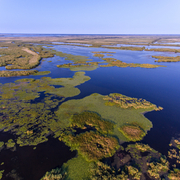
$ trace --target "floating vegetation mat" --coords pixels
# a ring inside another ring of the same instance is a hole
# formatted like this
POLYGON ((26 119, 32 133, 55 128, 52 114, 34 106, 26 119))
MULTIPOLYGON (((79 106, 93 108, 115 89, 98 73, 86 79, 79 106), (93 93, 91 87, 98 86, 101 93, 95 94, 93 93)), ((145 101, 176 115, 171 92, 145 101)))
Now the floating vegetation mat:
MULTIPOLYGON (((127 141, 131 140, 126 137, 119 130, 122 126, 134 124, 133 128, 134 127, 139 128, 143 131, 143 136, 145 135, 147 131, 151 129, 152 125, 152 124, 149 120, 144 117, 142 113, 145 112, 155 110, 159 110, 157 106, 150 103, 143 107, 136 109, 132 107, 126 108, 122 108, 119 106, 110 106, 106 103, 108 102, 107 97, 116 96, 123 97, 123 95, 119 94, 112 94, 109 96, 105 96, 98 94, 93 94, 89 96, 82 99, 76 100, 70 100, 61 104, 58 111, 56 113, 60 118, 65 120, 67 121, 71 119, 74 114, 78 114, 83 112, 86 111, 94 112, 100 115, 102 119, 107 121, 112 122, 114 127, 111 134, 113 134, 120 139, 126 141, 127 141)), ((97 127, 97 125, 93 123, 94 122, 90 120, 86 120, 86 125, 90 125, 94 127, 97 127)), ((80 124, 73 120, 72 122, 72 126, 75 122, 79 128, 80 124)), ((81 122, 84 126, 83 120, 81 122)), ((126 97, 127 99, 130 97, 126 97)), ((80 118, 82 117, 81 115, 80 118)), ((111 127, 113 126, 108 126, 111 127)), ((142 139, 142 134, 141 137, 142 139)))
POLYGON ((26 145, 36 145, 42 142, 47 141, 47 135, 65 127, 69 124, 69 121, 66 122, 62 120, 59 121, 59 117, 55 115, 53 109, 57 108, 64 98, 78 95, 80 92, 80 90, 74 86, 76 86, 89 80, 91 78, 84 75, 84 72, 76 72, 73 78, 59 78, 53 79, 49 77, 44 77, 40 79, 24 79, 18 80, 14 83, 8 83, 0 86, 0 94, 1 98, 0 103, 1 115, 0 113, 1 120, 0 129, 3 129, 5 132, 10 130, 18 136, 16 143, 20 144, 21 146, 26 145), (63 87, 56 88, 52 85, 60 85, 63 87))

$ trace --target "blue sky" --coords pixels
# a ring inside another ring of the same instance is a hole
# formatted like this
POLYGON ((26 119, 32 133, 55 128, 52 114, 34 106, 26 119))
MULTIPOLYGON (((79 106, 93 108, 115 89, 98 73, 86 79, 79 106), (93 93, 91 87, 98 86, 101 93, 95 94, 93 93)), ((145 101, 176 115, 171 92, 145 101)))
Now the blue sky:
POLYGON ((180 34, 180 0, 151 0, 147 1, 143 0, 66 0, 33 0, 29 1, 21 0, 0 0, 0 33, 45 33, 52 34, 50 33, 63 34, 180 34))

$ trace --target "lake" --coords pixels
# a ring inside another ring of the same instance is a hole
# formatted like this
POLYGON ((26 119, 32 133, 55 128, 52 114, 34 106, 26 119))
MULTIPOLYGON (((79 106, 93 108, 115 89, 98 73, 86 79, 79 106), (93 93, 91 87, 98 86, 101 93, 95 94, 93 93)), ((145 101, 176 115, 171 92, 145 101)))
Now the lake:
MULTIPOLYGON (((116 67, 98 67, 97 69, 90 71, 85 71, 86 75, 92 79, 76 87, 82 92, 78 95, 73 97, 67 98, 67 100, 76 99, 80 99, 90 95, 93 93, 98 93, 103 95, 107 95, 111 93, 119 93, 128 96, 138 98, 142 98, 164 108, 162 111, 154 111, 146 113, 145 117, 149 119, 153 124, 153 128, 148 133, 142 141, 142 142, 150 145, 151 147, 165 155, 167 155, 171 138, 180 135, 180 86, 180 62, 162 63, 153 62, 155 59, 151 57, 152 55, 157 56, 178 56, 179 53, 145 51, 118 50, 102 48, 81 47, 61 44, 62 45, 52 45, 52 48, 58 51, 75 55, 87 56, 94 61, 102 61, 99 57, 94 57, 92 51, 100 51, 115 52, 112 57, 127 63, 147 63, 167 66, 149 69, 137 67, 133 68, 129 67, 124 68, 116 67)), ((7 174, 16 166, 18 172, 22 171, 21 176, 27 179, 37 179, 43 175, 47 171, 57 166, 61 166, 63 162, 65 162, 75 156, 75 152, 71 152, 64 144, 53 138, 51 136, 48 141, 37 146, 34 152, 32 147, 18 147, 16 152, 11 152, 8 150, 2 150, 0 157, 5 163, 9 161, 13 164, 6 165, 5 174, 7 174), (24 172, 24 166, 28 165, 23 161, 26 161, 26 156, 21 154, 25 154, 29 154, 28 158, 32 157, 33 161, 27 160, 30 164, 33 162, 33 172, 38 176, 28 176, 32 172, 29 170, 25 176, 24 172), (40 169, 40 173, 35 170, 41 166, 41 162, 49 164, 40 169), (41 155, 42 152, 46 158, 50 160, 45 161, 40 157, 35 160, 36 157, 41 155), (56 147, 62 150, 60 152, 51 150, 55 147, 56 147), (61 162, 57 163, 56 158, 64 158, 61 162), (54 156, 49 154, 54 153, 54 156), (9 158, 7 155, 9 152, 9 158)), ((19 77, 0 77, 0 83, 4 84, 5 83, 13 82, 19 79, 30 78, 38 79, 42 77, 61 78, 73 77, 75 72, 71 71, 67 68, 58 68, 56 65, 72 62, 63 58, 63 57, 56 56, 54 57, 45 59, 39 66, 34 69, 44 71, 51 71, 50 74, 42 76, 34 76, 34 75, 19 77)), ((3 134, 1 131, 0 140, 6 139, 9 134, 3 134)), ((1 66, 0 70, 4 70, 5 68, 1 66)))

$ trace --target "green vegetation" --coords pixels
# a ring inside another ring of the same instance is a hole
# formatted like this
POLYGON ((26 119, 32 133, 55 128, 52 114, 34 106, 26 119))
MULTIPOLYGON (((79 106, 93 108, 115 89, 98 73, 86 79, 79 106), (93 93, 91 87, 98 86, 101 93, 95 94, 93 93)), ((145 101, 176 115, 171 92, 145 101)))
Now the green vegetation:
POLYGON ((8 149, 9 148, 13 148, 15 146, 15 142, 11 139, 9 139, 7 143, 5 143, 8 149))
POLYGON ((160 179, 158 180, 162 179, 160 177, 161 174, 165 174, 169 169, 169 163, 166 159, 160 158, 160 161, 159 162, 155 162, 147 163, 148 168, 147 173, 151 178, 160 179))
MULTIPOLYGON (((55 52, 61 54, 58 56, 64 57, 68 60, 71 60, 76 63, 70 63, 61 65, 57 65, 57 67, 62 68, 68 68, 72 71, 82 71, 80 70, 86 71, 91 70, 89 71, 96 69, 98 66, 103 67, 115 67, 113 66, 120 67, 137 67, 146 68, 150 68, 165 67, 161 65, 147 64, 129 63, 127 63, 123 62, 114 58, 103 58, 104 57, 104 54, 101 53, 108 53, 108 52, 98 51, 100 52, 93 52, 95 57, 97 57, 102 58, 103 61, 104 59, 104 62, 85 62, 88 61, 87 57, 81 56, 77 56, 69 54, 67 54, 60 52, 55 52), (108 63, 105 65, 98 65, 100 64, 101 63, 108 63)), ((110 52, 109 53, 113 53, 114 52, 110 52)))
MULTIPOLYGON (((123 152, 130 153, 131 157, 121 168, 117 169, 104 163, 97 160, 95 161, 88 161, 82 157, 79 153, 78 157, 76 157, 70 160, 61 167, 62 171, 60 172, 66 173, 66 175, 65 180, 71 179, 76 180, 81 179, 88 180, 92 179, 99 180, 107 179, 118 180, 128 180, 126 179, 138 180, 146 177, 143 175, 147 175, 151 178, 159 179, 164 175, 166 174, 169 168, 169 164, 164 157, 163 159, 161 155, 162 154, 160 154, 147 145, 138 143, 134 144, 131 144, 125 149, 118 150, 118 154, 119 153, 123 152)), ((87 133, 83 133, 81 135, 85 134, 87 133)), ((123 159, 120 160, 123 161, 123 159)))
POLYGON ((36 73, 32 75, 46 75, 51 73, 51 71, 39 71, 36 73))
POLYGON ((49 50, 43 47, 41 46, 43 45, 39 45, 35 46, 32 44, 23 44, 23 46, 27 47, 33 50, 33 51, 38 53, 38 54, 41 58, 45 58, 54 57, 55 53, 53 52, 51 51, 53 50, 49 50))
POLYGON ((151 178, 160 180, 162 175, 164 175, 168 172, 169 168, 169 163, 166 159, 166 158, 156 151, 147 145, 139 143, 135 143, 137 144, 131 144, 126 147, 125 151, 131 154, 132 160, 130 165, 134 167, 131 168, 131 172, 129 172, 129 168, 127 166, 129 174, 129 175, 134 178, 138 179, 139 176, 144 173, 145 174, 151 178), (134 173, 134 177, 133 175, 134 173))
POLYGON ((27 71, 0 71, 0 77, 7 77, 20 76, 24 76, 33 75, 31 74, 36 75, 40 75, 37 70, 29 70, 27 71))
POLYGON ((146 134, 146 132, 144 132, 144 131, 140 126, 139 127, 137 123, 133 123, 135 124, 127 124, 120 127, 119 126, 119 131, 130 141, 138 141, 142 139, 146 134))
POLYGON ((161 56, 151 56, 154 58, 159 59, 154 61, 156 62, 179 62, 180 60, 180 56, 173 57, 161 56))
POLYGON ((3 148, 4 144, 4 142, 2 141, 0 141, 0 149, 3 148))
POLYGON ((168 152, 168 158, 172 159, 177 163, 175 164, 180 164, 180 152, 179 152, 175 149, 170 149, 168 152))
POLYGON ((140 173, 138 169, 132 166, 127 166, 128 172, 128 173, 132 179, 133 178, 135 180, 140 180, 142 174, 141 171, 140 173))
POLYGON ((98 65, 98 62, 90 62, 86 63, 88 62, 83 63, 80 62, 76 63, 73 64, 71 63, 61 65, 57 65, 57 67, 62 68, 68 68, 72 71, 91 71, 97 69, 98 65))
POLYGON ((114 52, 100 51, 95 51, 91 53, 95 54, 92 56, 102 58, 106 55, 103 54, 106 54, 108 56, 114 56, 111 54, 116 52, 114 52), (107 54, 108 53, 110 54, 107 54))
POLYGON ((70 179, 75 180, 90 180, 90 174, 91 176, 90 170, 94 163, 92 162, 88 162, 80 155, 78 155, 78 156, 70 160, 66 163, 63 164, 62 169, 67 172, 66 180, 70 179))
POLYGON ((168 178, 171 180, 179 180, 180 178, 180 170, 179 169, 175 169, 172 171, 170 171, 169 175, 168 173, 168 178))
POLYGON ((64 137, 63 140, 66 144, 66 145, 70 146, 72 150, 78 150, 78 153, 82 155, 87 161, 96 161, 99 159, 100 159, 112 156, 116 151, 119 147, 118 142, 116 138, 110 137, 91 131, 89 132, 81 133, 80 135, 72 136, 74 135, 69 135, 64 137))
POLYGON ((149 49, 145 49, 145 51, 152 51, 165 52, 172 52, 179 53, 180 51, 180 49, 164 48, 153 48, 155 49, 151 48, 149 49))
POLYGON ((39 65, 41 59, 44 58, 53 57, 55 53, 50 50, 48 50, 41 46, 42 45, 34 46, 33 44, 20 42, 16 42, 13 44, 11 43, 1 42, 1 46, 9 47, 0 49, 0 58, 0 66, 6 66, 6 69, 10 70, 13 69, 31 69, 39 65))
POLYGON ((179 150, 180 148, 180 141, 178 139, 174 139, 174 146, 178 148, 179 150))
POLYGON ((93 168, 90 169, 91 173, 91 179, 96 180, 106 180, 104 179, 111 180, 126 180, 128 179, 128 175, 123 172, 123 171, 119 174, 117 174, 114 168, 112 168, 109 166, 103 163, 98 161, 96 164, 95 162, 93 168))
POLYGON ((158 111, 163 109, 162 107, 158 107, 155 105, 149 102, 144 99, 140 99, 128 97, 124 95, 116 93, 112 93, 114 94, 110 94, 109 96, 106 96, 102 99, 106 101, 105 104, 109 106, 113 106, 115 105, 120 107, 124 109, 130 108, 139 109, 147 109, 152 108, 154 110, 158 111))
MULTIPOLYGON (((141 51, 145 50, 145 47, 139 47, 127 46, 115 47, 111 47, 106 46, 106 47, 103 48, 112 49, 127 50, 136 51, 141 51)), ((102 47, 103 47, 103 46, 102 45, 102 47)))
POLYGON ((9 130, 18 136, 17 140, 17 144, 21 146, 28 145, 36 145, 45 141, 47 141, 47 135, 59 130, 63 129, 69 125, 69 121, 65 121, 54 114, 53 109, 59 106, 59 103, 63 101, 65 97, 71 97, 79 94, 80 93, 79 89, 74 87, 89 80, 90 78, 84 75, 84 72, 79 72, 75 74, 73 78, 59 78, 53 79, 48 77, 44 77, 40 79, 22 79, 18 80, 14 83, 8 83, 0 86, 1 97, 0 102, 1 116, 1 122, 0 129, 4 128, 4 131, 9 131, 9 130), (64 87, 56 88, 52 85, 60 85, 64 87), (40 95, 44 93, 44 97, 39 101, 40 95), (36 104, 36 100, 38 101, 36 104))
POLYGON ((72 123, 71 124, 72 127, 77 127, 82 129, 86 129, 87 126, 89 126, 93 127, 98 131, 101 133, 103 133, 107 134, 107 133, 112 131, 114 128, 114 124, 112 122, 104 120, 96 113, 86 111, 84 112, 83 112, 79 114, 74 114, 71 119, 70 119, 72 123))
POLYGON ((104 54, 99 54, 97 53, 92 56, 102 58, 104 57, 104 54))
POLYGON ((43 178, 40 179, 42 180, 64 180, 66 176, 66 172, 61 172, 63 171, 59 168, 55 168, 57 169, 53 169, 49 172, 46 172, 46 173, 43 178))
MULTIPOLYGON (((152 158, 160 159, 159 158, 161 157, 159 153, 153 149, 148 145, 140 143, 137 143, 133 144, 129 144, 125 150, 130 153, 132 157, 137 163, 138 164, 140 164, 146 168, 145 164, 138 163, 141 161, 150 162, 152 158), (142 156, 143 152, 144 153, 148 154, 146 156, 142 156)), ((141 169, 143 169, 142 166, 141 169)))
POLYGON ((0 173, 0 178, 1 180, 4 172, 4 171, 5 170, 1 170, 0 173))
POLYGON ((86 97, 82 99, 76 100, 70 100, 61 104, 58 111, 56 113, 59 117, 65 121, 69 121, 74 114, 79 114, 85 111, 95 112, 100 115, 101 115, 101 118, 107 120, 111 121, 115 125, 114 129, 112 133, 117 137, 125 141, 129 140, 119 131, 119 127, 121 127, 125 124, 130 124, 135 123, 139 124, 137 125, 142 128, 144 132, 147 132, 152 127, 152 123, 141 114, 144 112, 151 111, 157 109, 158 109, 155 105, 151 105, 151 103, 148 107, 144 106, 147 108, 141 108, 137 109, 131 108, 124 109, 119 106, 110 106, 106 105, 106 100, 103 99, 108 96, 103 96, 99 94, 93 94, 91 95, 86 97))
MULTIPOLYGON (((119 60, 113 60, 109 62, 107 63, 109 64, 104 65, 100 65, 100 67, 134 67, 149 68, 155 68, 160 67, 164 67, 166 66, 159 65, 149 64, 145 64, 131 63, 126 63, 119 60)), ((104 58, 103 58, 104 60, 106 59, 104 58)), ((108 59, 110 59, 109 57, 108 59)))
MULTIPOLYGON (((161 65, 148 64, 144 64, 132 63, 126 63, 114 58, 104 58, 100 56, 97 56, 103 59, 102 60, 106 61, 103 63, 108 63, 104 65, 100 65, 100 67, 137 67, 146 68, 150 68, 165 67, 161 65)), ((98 53, 96 52, 91 52, 94 53, 98 53)), ((103 55, 101 54, 96 54, 99 55, 103 55)), ((101 53, 103 53, 102 51, 101 53)))
POLYGON ((39 65, 41 58, 38 54, 34 52, 27 48, 17 47, 12 47, 10 48, 0 49, 0 53, 2 56, 0 58, 0 66, 6 66, 6 69, 10 70, 11 69, 31 69, 39 65))

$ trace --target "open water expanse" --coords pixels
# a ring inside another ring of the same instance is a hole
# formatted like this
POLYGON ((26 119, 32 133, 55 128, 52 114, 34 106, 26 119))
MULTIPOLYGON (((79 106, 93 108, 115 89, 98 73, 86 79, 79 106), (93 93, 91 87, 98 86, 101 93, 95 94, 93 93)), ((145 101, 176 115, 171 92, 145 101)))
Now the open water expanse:
MULTIPOLYGON (((77 55, 87 56, 94 61, 101 61, 101 59, 97 57, 93 57, 92 51, 105 51, 114 52, 113 57, 127 63, 145 63, 163 65, 167 67, 161 67, 150 69, 137 67, 133 68, 129 67, 124 68, 116 67, 100 67, 92 71, 85 71, 86 75, 90 77, 90 80, 78 86, 81 92, 79 95, 71 98, 67 98, 67 100, 74 99, 80 99, 90 95, 93 93, 98 93, 103 95, 107 95, 111 93, 118 93, 137 98, 142 98, 164 108, 162 111, 154 111, 146 113, 145 116, 153 123, 153 127, 142 141, 163 154, 167 155, 170 141, 172 137, 176 137, 180 132, 180 62, 160 63, 154 62, 155 59, 151 57, 152 55, 163 56, 178 56, 178 53, 143 51, 117 50, 101 48, 94 48, 65 45, 51 45, 55 50, 70 54, 77 55)), ((14 169, 25 179, 39 179, 47 171, 57 166, 61 166, 63 162, 65 162, 75 156, 76 152, 72 152, 63 143, 53 138, 49 137, 49 141, 38 145, 34 151, 32 147, 18 147, 16 151, 12 152, 9 150, 3 150, 0 155, 0 160, 6 163, 5 170, 6 174, 14 169), (25 173, 24 167, 31 169, 25 173), (59 159, 63 160, 60 163, 59 159)), ((71 71, 67 68, 58 68, 56 65, 72 62, 58 56, 45 59, 36 69, 40 71, 51 71, 51 73, 45 76, 54 78, 73 77, 75 72, 71 71)), ((39 79, 44 76, 37 76, 29 75, 31 76, 15 77, 0 77, 0 83, 4 84, 5 83, 13 82, 18 79, 31 78, 39 79)), ((8 138, 11 134, 0 132, 0 140, 2 141, 8 138)), ((5 70, 2 66, 0 70, 5 70)))

